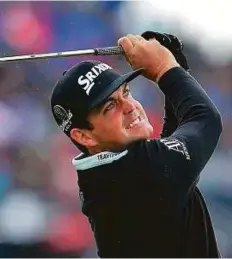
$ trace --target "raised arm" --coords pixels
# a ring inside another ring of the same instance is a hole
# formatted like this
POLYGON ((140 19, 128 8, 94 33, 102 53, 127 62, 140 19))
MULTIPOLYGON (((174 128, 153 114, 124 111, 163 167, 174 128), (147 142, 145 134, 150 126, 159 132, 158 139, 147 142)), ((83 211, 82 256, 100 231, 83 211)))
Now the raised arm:
POLYGON ((127 55, 127 59, 133 68, 143 67, 145 77, 156 82, 173 109, 169 111, 175 114, 177 122, 175 129, 170 127, 164 130, 163 138, 157 141, 147 141, 142 149, 146 149, 147 161, 154 169, 155 178, 161 185, 168 187, 167 189, 171 191, 171 195, 181 197, 188 192, 191 187, 196 181, 200 173, 210 158, 216 147, 222 130, 222 124, 219 112, 206 93, 196 80, 179 65, 170 51, 166 48, 160 45, 156 40, 146 41, 142 37, 129 35, 119 41, 124 48, 127 55))
MULTIPOLYGON (((141 35, 144 39, 149 40, 156 39, 159 43, 167 48, 171 51, 179 65, 183 68, 188 72, 190 71, 187 58, 183 52, 184 46, 180 39, 173 35, 172 34, 162 33, 155 31, 146 31, 141 34, 141 35)), ((160 137, 164 138, 169 136, 174 132, 178 125, 178 122, 171 103, 168 99, 168 97, 164 97, 164 109, 163 128, 160 137)))

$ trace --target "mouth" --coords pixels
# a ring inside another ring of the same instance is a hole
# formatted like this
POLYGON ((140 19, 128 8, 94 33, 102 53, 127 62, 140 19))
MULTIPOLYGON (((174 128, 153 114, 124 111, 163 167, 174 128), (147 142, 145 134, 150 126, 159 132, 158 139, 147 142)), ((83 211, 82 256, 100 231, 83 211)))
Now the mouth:
POLYGON ((139 116, 129 124, 126 128, 126 129, 130 129, 134 127, 139 124, 142 120, 140 116, 139 116))

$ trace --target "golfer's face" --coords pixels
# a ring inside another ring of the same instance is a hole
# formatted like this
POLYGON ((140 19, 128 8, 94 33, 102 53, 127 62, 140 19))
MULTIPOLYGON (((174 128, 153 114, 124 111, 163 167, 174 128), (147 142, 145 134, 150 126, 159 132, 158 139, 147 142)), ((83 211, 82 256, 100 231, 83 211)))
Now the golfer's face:
POLYGON ((153 132, 153 128, 149 122, 144 110, 141 104, 133 98, 130 92, 128 84, 124 84, 109 97, 105 103, 96 109, 90 114, 89 119, 92 124, 93 124, 94 128, 91 133, 97 142, 99 147, 102 147, 103 150, 111 150, 113 151, 124 147, 128 144, 136 140, 143 139, 147 139, 152 137, 153 132))

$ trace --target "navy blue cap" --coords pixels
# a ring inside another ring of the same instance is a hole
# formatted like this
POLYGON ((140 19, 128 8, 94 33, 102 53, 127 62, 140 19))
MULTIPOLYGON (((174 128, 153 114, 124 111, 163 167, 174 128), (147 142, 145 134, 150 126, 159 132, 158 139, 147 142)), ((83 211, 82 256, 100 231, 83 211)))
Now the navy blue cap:
POLYGON ((91 60, 82 62, 70 68, 68 71, 64 72, 62 76, 55 85, 51 98, 51 103, 52 113, 56 122, 63 131, 68 135, 73 127, 75 127, 75 122, 86 117, 91 109, 92 109, 103 102, 116 90, 123 84, 132 80, 142 73, 143 69, 138 69, 123 75, 116 72, 113 68, 106 64, 98 61, 93 61, 91 60))

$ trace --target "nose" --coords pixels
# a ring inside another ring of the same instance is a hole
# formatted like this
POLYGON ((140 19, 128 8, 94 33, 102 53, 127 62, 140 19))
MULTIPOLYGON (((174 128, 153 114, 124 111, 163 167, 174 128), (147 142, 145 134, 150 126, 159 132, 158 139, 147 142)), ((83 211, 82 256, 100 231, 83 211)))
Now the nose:
POLYGON ((129 100, 125 100, 124 98, 122 105, 123 109, 123 113, 125 114, 133 112, 136 108, 134 103, 132 102, 134 101, 129 100))

